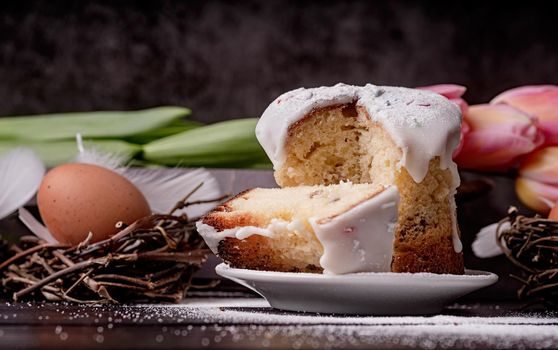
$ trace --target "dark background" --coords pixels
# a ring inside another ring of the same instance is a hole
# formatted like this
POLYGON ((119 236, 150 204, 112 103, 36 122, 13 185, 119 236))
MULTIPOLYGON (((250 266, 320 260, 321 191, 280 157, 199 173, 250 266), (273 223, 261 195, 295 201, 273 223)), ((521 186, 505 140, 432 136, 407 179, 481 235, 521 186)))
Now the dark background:
POLYGON ((331 85, 339 82, 413 86, 447 82, 463 84, 470 88, 465 97, 472 103, 484 102, 503 90, 523 84, 558 83, 558 2, 486 2, 346 1, 151 1, 147 3, 127 1, 22 1, 2 4, 0 15, 0 115, 16 115, 36 113, 109 109, 133 109, 168 104, 187 106, 194 110, 194 119, 212 121, 248 116, 259 116, 271 100, 282 92, 301 86, 331 85))

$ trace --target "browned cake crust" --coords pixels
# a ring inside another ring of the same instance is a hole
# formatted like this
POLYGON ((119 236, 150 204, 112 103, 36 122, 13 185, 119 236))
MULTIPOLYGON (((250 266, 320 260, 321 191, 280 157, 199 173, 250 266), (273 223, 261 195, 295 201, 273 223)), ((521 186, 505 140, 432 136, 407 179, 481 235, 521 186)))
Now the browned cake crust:
POLYGON ((412 273, 427 272, 442 274, 464 274, 464 266, 462 253, 455 253, 450 242, 445 242, 425 244, 419 246, 415 246, 413 250, 407 251, 400 251, 395 253, 392 262, 392 272, 408 272, 412 273))
MULTIPOLYGON (((321 273, 322 269, 316 261, 312 262, 300 261, 285 258, 285 254, 274 246, 268 237, 257 235, 254 235, 242 240, 230 237, 226 238, 219 243, 217 255, 232 267, 238 268, 268 271, 295 272, 314 272, 321 273)), ((218 231, 245 226, 265 227, 266 223, 259 218, 245 213, 234 212, 230 204, 233 201, 239 199, 248 199, 251 189, 240 193, 219 206, 202 218, 203 223, 213 227, 218 231), (228 215, 221 215, 224 211, 228 215)))
POLYGON ((258 219, 248 214, 243 215, 236 213, 233 215, 226 216, 220 215, 222 212, 229 213, 233 212, 233 208, 229 204, 237 199, 248 199, 248 195, 251 189, 239 193, 225 202, 218 206, 202 218, 203 223, 213 227, 215 230, 220 231, 230 228, 248 226, 258 226, 258 219))
POLYGON ((227 238, 220 242, 218 248, 218 256, 233 267, 238 268, 267 271, 296 272, 321 273, 323 270, 319 265, 302 263, 297 263, 292 261, 285 261, 281 256, 281 252, 277 251, 272 245, 268 244, 270 239, 262 236, 254 235, 243 240, 239 240, 235 238, 227 238))

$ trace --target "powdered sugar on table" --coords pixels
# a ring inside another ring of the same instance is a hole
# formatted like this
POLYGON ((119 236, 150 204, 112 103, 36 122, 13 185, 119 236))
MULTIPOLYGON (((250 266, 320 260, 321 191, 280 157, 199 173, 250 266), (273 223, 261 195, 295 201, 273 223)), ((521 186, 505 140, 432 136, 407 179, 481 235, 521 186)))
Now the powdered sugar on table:
MULTIPOLYGON (((507 316, 489 317, 472 317, 448 315, 396 317, 370 317, 310 314, 285 312, 271 309, 264 299, 191 299, 180 305, 156 306, 157 311, 175 318, 181 315, 187 318, 192 317, 203 320, 225 330, 230 335, 246 334, 258 329, 269 335, 303 336, 305 344, 319 338, 324 341, 318 346, 334 348, 346 344, 381 344, 392 346, 430 348, 537 348, 558 348, 558 313, 532 314, 528 316, 511 313, 507 316), (247 324, 255 327, 246 329, 247 324)), ((465 306, 456 304, 448 309, 449 314, 454 310, 474 310, 477 306, 465 306)), ((148 309, 154 306, 143 306, 148 309)))
POLYGON ((71 344, 90 344, 89 348, 121 348, 126 348, 125 344, 141 344, 150 348, 176 348, 182 346, 196 348, 311 348, 319 349, 342 348, 371 348, 375 349, 412 348, 441 349, 454 348, 475 349, 498 348, 558 348, 558 312, 529 313, 517 310, 517 304, 455 304, 446 309, 443 314, 434 316, 386 317, 329 315, 287 312, 271 309, 264 299, 219 292, 219 296, 212 296, 210 291, 204 298, 188 298, 181 304, 135 305, 85 305, 46 303, 7 303, 0 306, 0 338, 6 347, 35 344, 36 337, 28 337, 19 331, 18 324, 24 325, 26 333, 33 328, 43 341, 53 346, 67 346, 71 344))

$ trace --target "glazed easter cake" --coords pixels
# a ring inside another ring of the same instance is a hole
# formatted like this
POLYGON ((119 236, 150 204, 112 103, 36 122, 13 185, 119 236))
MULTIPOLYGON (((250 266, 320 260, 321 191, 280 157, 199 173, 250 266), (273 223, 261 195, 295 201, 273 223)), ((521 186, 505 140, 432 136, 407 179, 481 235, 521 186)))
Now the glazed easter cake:
POLYGON ((198 229, 212 250, 233 267, 263 270, 339 273, 392 271, 397 272, 425 272, 462 274, 464 270, 456 214, 454 197, 459 181, 456 165, 452 160, 452 153, 459 143, 461 116, 459 108, 444 97, 428 91, 403 88, 368 85, 363 87, 339 84, 332 87, 293 90, 280 96, 266 109, 256 128, 256 136, 274 165, 274 176, 281 189, 256 189, 240 194, 209 213, 197 223, 198 229))

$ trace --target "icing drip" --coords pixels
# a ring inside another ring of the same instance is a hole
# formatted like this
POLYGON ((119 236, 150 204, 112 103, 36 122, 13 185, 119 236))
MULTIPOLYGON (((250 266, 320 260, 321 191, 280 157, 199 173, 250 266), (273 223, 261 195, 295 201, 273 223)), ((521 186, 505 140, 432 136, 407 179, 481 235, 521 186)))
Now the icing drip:
POLYGON ((456 210, 455 195, 457 191, 457 188, 460 184, 460 179, 458 171, 457 166, 453 161, 449 166, 452 176, 453 180, 452 184, 453 186, 452 191, 448 197, 450 204, 450 208, 453 214, 451 215, 452 225, 452 240, 454 251, 457 253, 461 253, 463 249, 463 246, 459 236, 459 232, 458 227, 456 216, 456 210))
POLYGON ((458 107, 444 97, 429 91, 397 87, 376 86, 369 84, 363 87, 340 84, 330 87, 323 87, 308 89, 302 88, 285 93, 276 99, 263 113, 256 128, 256 136, 272 162, 276 170, 282 166, 286 158, 285 145, 289 127, 304 117, 314 109, 353 102, 367 110, 372 120, 381 124, 396 144, 404 152, 400 165, 405 167, 416 182, 421 182, 427 174, 429 161, 436 156, 440 157, 441 168, 446 169, 453 165, 452 152, 459 143, 461 119, 461 113, 458 107))
POLYGON ((324 219, 309 218, 309 221, 313 228, 316 236, 322 244, 324 251, 320 261, 325 273, 340 274, 362 272, 389 272, 392 258, 394 235, 394 225, 397 220, 397 214, 399 199, 399 192, 395 186, 390 186, 383 192, 365 201, 345 212, 332 218, 324 219))
POLYGON ((298 218, 292 221, 288 221, 277 219, 272 219, 269 225, 264 228, 253 226, 249 226, 239 227, 218 231, 213 227, 202 222, 202 220, 196 222, 196 228, 214 254, 218 255, 218 245, 220 241, 228 237, 235 238, 240 240, 245 239, 253 235, 260 235, 272 238, 279 234, 287 232, 295 232, 299 234, 306 235, 310 234, 305 228, 303 223, 298 218))
POLYGON ((434 93, 414 89, 385 87, 378 87, 368 84, 360 90, 359 97, 357 104, 366 108, 372 121, 380 123, 389 134, 396 145, 402 149, 403 155, 399 166, 405 167, 416 183, 422 182, 428 171, 429 161, 436 156, 440 157, 440 165, 442 169, 447 169, 452 163, 452 153, 459 143, 460 135, 461 114, 457 106, 444 97, 434 93), (378 96, 376 92, 380 89, 385 92, 378 96))

